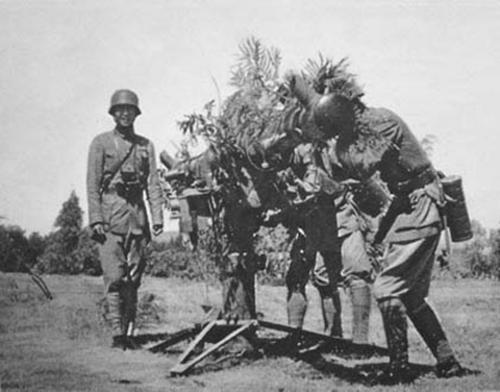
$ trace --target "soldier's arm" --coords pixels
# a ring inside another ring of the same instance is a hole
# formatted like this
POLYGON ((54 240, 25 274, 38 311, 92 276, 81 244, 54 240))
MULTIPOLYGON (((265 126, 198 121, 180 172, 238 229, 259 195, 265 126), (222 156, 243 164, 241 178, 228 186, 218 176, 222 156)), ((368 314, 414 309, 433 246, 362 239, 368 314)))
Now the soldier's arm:
POLYGON ((103 223, 104 219, 103 218, 101 203, 100 186, 101 188, 103 173, 103 146, 98 139, 94 139, 90 145, 88 157, 87 178, 87 193, 88 201, 89 221, 89 225, 92 226, 98 223, 103 223))
POLYGON ((389 111, 385 109, 373 109, 369 123, 371 132, 363 136, 360 136, 357 143, 345 157, 350 176, 360 180, 365 180, 369 178, 379 169, 379 165, 387 154, 398 153, 400 143, 402 135, 401 123, 398 118, 389 111))
POLYGON ((163 195, 156 164, 155 152, 153 144, 149 141, 148 146, 148 156, 149 172, 147 182, 147 191, 146 189, 151 215, 153 228, 163 226, 163 195))

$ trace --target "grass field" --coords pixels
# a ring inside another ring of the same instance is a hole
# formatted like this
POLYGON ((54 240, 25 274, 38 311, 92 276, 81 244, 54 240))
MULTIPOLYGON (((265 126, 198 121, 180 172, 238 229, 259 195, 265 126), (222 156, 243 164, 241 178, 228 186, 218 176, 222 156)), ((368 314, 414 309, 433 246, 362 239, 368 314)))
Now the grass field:
MULTIPOLYGON (((431 371, 424 374, 412 384, 392 386, 367 386, 346 375, 350 365, 325 353, 322 368, 309 362, 284 356, 276 356, 244 361, 234 366, 220 366, 216 369, 207 368, 187 377, 170 377, 168 370, 175 362, 183 346, 167 354, 153 354, 145 350, 135 351, 122 351, 109 348, 109 332, 101 318, 102 279, 83 276, 49 276, 44 277, 55 298, 48 302, 26 274, 0 274, 0 391, 275 391, 500 391, 500 282, 465 280, 433 280, 430 299, 438 311, 459 358, 467 368, 479 370, 480 374, 461 378, 437 379, 431 371)), ((143 300, 141 332, 173 332, 181 328, 188 327, 202 318, 203 313, 200 305, 206 303, 219 304, 221 294, 217 287, 208 287, 201 283, 146 277, 139 293, 143 300)), ((257 286, 258 309, 268 321, 286 322, 285 287, 257 286)), ((433 365, 433 359, 413 329, 410 329, 410 358, 413 363, 433 365)), ((308 292, 310 304, 305 328, 320 331, 322 324, 316 292, 310 288, 308 292)), ((385 345, 378 309, 373 305, 370 339, 374 344, 385 345)), ((348 303, 344 297, 343 328, 348 338, 350 329, 350 311, 348 303)), ((386 358, 371 359, 382 363, 386 358)))

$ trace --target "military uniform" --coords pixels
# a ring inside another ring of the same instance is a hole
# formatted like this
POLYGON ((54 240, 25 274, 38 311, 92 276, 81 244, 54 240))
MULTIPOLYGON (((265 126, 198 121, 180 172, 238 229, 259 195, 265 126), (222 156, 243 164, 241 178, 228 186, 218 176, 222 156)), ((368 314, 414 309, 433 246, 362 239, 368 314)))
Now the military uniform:
POLYGON ((442 227, 439 208, 443 202, 443 194, 436 172, 420 144, 404 122, 394 113, 386 109, 365 108, 357 119, 357 125, 351 132, 345 131, 340 133, 337 145, 338 156, 344 166, 354 175, 362 179, 371 176, 375 170, 379 170, 382 178, 395 198, 385 217, 381 221, 379 231, 386 232, 385 239, 389 247, 382 270, 374 282, 374 292, 381 310, 390 353, 390 363, 395 375, 408 369, 408 351, 406 313, 408 315, 438 361, 438 373, 446 376, 460 368, 453 354, 444 332, 433 310, 426 301, 429 289, 434 256, 442 227))
MULTIPOLYGON (((368 342, 369 319, 371 303, 371 291, 369 285, 373 276, 373 268, 366 250, 365 231, 369 228, 363 215, 352 200, 352 194, 345 187, 335 199, 337 228, 337 233, 328 233, 328 235, 337 237, 340 248, 340 259, 336 269, 339 273, 333 284, 342 281, 349 291, 352 305, 352 339, 357 343, 364 343, 368 342)), ((328 314, 332 309, 329 298, 330 294, 328 271, 321 256, 317 260, 313 273, 313 283, 317 288, 321 298, 322 310, 325 317, 325 329, 328 330, 328 314)), ((335 154, 335 143, 329 141, 322 156, 322 162, 328 169, 329 176, 339 183, 346 178, 335 154)), ((336 241, 330 237, 331 242, 336 241)))
POLYGON ((327 146, 316 147, 309 143, 305 143, 296 147, 292 159, 292 169, 295 173, 299 197, 294 214, 298 230, 292 246, 291 255, 291 262, 286 277, 288 291, 287 302, 287 311, 290 326, 302 327, 308 300, 305 295, 305 288, 311 271, 315 265, 318 253, 322 256, 324 269, 327 277, 325 285, 321 286, 323 305, 323 313, 326 333, 338 336, 342 335, 341 321, 340 317, 341 309, 339 294, 337 288, 341 267, 340 250, 337 238, 337 225, 334 198, 341 192, 342 188, 337 182, 333 181, 328 173, 332 170, 329 164, 327 146))
POLYGON ((88 159, 87 185, 89 212, 89 223, 91 227, 101 223, 105 231, 105 237, 97 238, 100 258, 102 265, 105 288, 113 330, 116 335, 123 335, 135 318, 137 298, 137 290, 144 267, 144 247, 150 239, 150 232, 147 213, 143 198, 146 191, 153 225, 163 225, 163 197, 156 168, 154 147, 149 140, 134 133, 125 135, 115 129, 99 135, 91 142, 88 159))

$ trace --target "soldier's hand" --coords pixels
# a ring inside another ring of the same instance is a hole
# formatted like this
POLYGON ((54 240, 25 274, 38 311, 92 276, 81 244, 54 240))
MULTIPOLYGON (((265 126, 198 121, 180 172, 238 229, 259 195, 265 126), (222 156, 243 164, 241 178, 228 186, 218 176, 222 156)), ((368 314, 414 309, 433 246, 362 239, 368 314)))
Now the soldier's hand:
POLYGON ((104 236, 105 234, 104 228, 103 224, 99 223, 97 223, 92 226, 93 233, 97 236, 104 236))
POLYGON ((102 223, 97 223, 91 226, 92 231, 92 235, 91 238, 96 241, 102 244, 103 243, 105 242, 106 238, 104 227, 102 223))
POLYGON ((348 178, 350 179, 348 179, 341 181, 341 184, 348 188, 349 189, 355 189, 360 187, 361 186, 361 182, 359 180, 348 178))
POLYGON ((160 235, 163 231, 163 225, 159 224, 155 224, 157 225, 153 225, 153 235, 156 236, 160 235))
POLYGON ((278 209, 280 210, 268 210, 263 217, 262 225, 265 227, 276 227, 283 219, 284 214, 282 210, 278 209))

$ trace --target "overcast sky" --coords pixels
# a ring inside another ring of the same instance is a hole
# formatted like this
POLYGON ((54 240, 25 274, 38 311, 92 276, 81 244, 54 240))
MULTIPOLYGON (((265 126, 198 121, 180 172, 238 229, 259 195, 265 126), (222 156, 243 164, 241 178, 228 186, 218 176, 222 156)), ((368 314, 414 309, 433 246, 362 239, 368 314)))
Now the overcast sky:
POLYGON ((437 137, 433 158, 436 166, 449 174, 460 174, 463 178, 470 215, 487 227, 500 228, 500 130, 497 125, 500 99, 500 1, 292 1, 255 0, 244 2, 227 0, 213 1, 10 1, 0 0, 0 128, 3 141, 0 148, 0 214, 8 218, 6 223, 19 225, 29 231, 49 232, 62 204, 75 189, 86 211, 85 175, 88 146, 95 134, 112 129, 112 119, 107 113, 110 95, 118 88, 131 88, 139 93, 143 115, 136 122, 136 131, 152 139, 158 152, 165 148, 174 152, 171 141, 181 138, 175 124, 184 114, 201 110, 203 104, 217 96, 211 74, 220 86, 224 97, 231 91, 227 84, 230 67, 234 62, 238 44, 251 34, 280 49, 283 57, 283 71, 302 68, 309 57, 317 57, 318 51, 337 61, 346 56, 366 91, 366 102, 373 106, 385 106, 397 112, 420 138, 430 133, 437 137))

